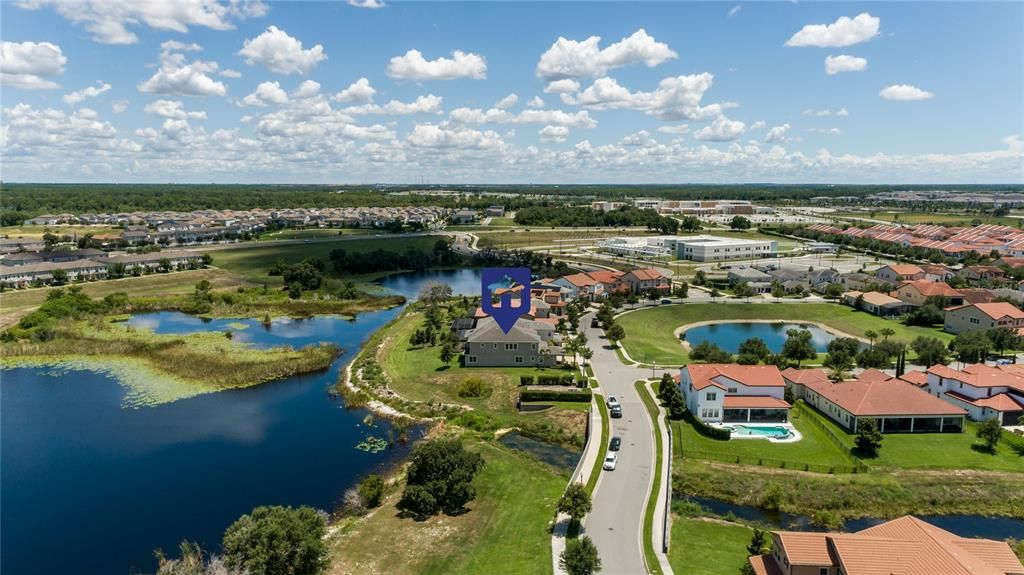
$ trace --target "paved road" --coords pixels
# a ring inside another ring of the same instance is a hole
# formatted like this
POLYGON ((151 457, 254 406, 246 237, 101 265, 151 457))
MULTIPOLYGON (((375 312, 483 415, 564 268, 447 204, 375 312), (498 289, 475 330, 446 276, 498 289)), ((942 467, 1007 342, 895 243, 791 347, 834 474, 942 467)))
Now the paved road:
POLYGON ((593 509, 584 522, 583 530, 597 546, 602 562, 602 574, 646 574, 641 547, 642 522, 646 498, 651 485, 654 451, 654 442, 651 421, 633 385, 636 380, 650 377, 652 371, 623 365, 599 329, 589 327, 591 314, 587 314, 580 323, 594 353, 591 363, 605 396, 615 395, 623 406, 623 418, 611 420, 611 435, 622 437, 622 447, 618 454, 617 468, 613 471, 603 471, 593 498, 593 509))

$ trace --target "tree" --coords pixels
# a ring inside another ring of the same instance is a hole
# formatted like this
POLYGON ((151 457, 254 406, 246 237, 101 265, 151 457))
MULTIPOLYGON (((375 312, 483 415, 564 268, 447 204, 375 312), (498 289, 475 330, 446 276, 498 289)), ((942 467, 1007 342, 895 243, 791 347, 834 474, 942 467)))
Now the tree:
POLYGON ((883 441, 883 436, 880 430, 876 419, 869 417, 858 420, 856 436, 855 439, 856 451, 863 456, 868 457, 876 457, 883 441))
POLYGON ((618 324, 613 324, 605 330, 607 338, 611 341, 613 346, 617 346, 619 341, 625 339, 626 335, 624 328, 618 324))
POLYGON ((949 349, 956 354, 959 361, 966 363, 976 363, 984 361, 992 348, 992 344, 984 332, 978 331, 966 332, 957 335, 949 345, 949 349))
POLYGON ((698 286, 702 286, 706 284, 706 273, 702 270, 696 270, 694 277, 693 284, 698 286))
POLYGON ((830 299, 835 300, 839 299, 843 294, 843 285, 836 283, 830 283, 827 287, 825 293, 826 298, 830 299))
POLYGON ((785 289, 781 283, 777 282, 773 282, 771 286, 771 295, 775 298, 780 299, 785 297, 786 293, 785 289))
POLYGON ((558 502, 557 508, 558 512, 568 514, 573 524, 578 525, 583 518, 592 510, 592 504, 590 496, 586 490, 585 486, 580 483, 572 482, 568 487, 558 502))
POLYGON ((833 370, 832 379, 838 381, 846 378, 848 373, 854 367, 854 356, 849 355, 847 351, 839 348, 838 350, 829 352, 823 363, 824 366, 833 370))
POLYGON ((766 532, 755 527, 751 540, 746 549, 749 556, 766 554, 770 548, 769 539, 766 532))
POLYGON ((471 481, 480 471, 485 463, 480 454, 466 450, 458 439, 436 439, 419 443, 413 449, 408 470, 406 487, 397 508, 420 520, 440 512, 452 515, 462 511, 467 503, 475 498, 476 492, 471 481))
POLYGON ((587 365, 589 361, 593 356, 593 351, 589 347, 585 347, 580 350, 580 354, 583 359, 583 366, 587 365))
POLYGON ((875 341, 878 337, 878 333, 873 330, 868 330, 864 332, 864 336, 869 340, 872 346, 874 347, 875 341))
POLYGON ((707 363, 727 363, 731 361, 732 355, 728 352, 722 349, 716 344, 708 340, 706 340, 692 347, 690 354, 690 358, 696 361, 701 361, 707 363))
POLYGON ((747 282, 741 282, 734 287, 734 292, 737 297, 749 299, 754 293, 753 288, 751 288, 747 282))
POLYGON ((367 508, 373 508, 379 506, 383 498, 385 487, 385 481, 379 474, 370 474, 361 481, 358 487, 358 492, 367 508))
POLYGON ((880 329, 879 333, 883 338, 883 340, 888 340, 889 336, 895 335, 895 331, 888 327, 880 329))
POLYGON ((164 257, 158 260, 158 266, 162 271, 167 272, 171 270, 171 263, 169 258, 164 257))
POLYGON ((945 344, 937 338, 923 336, 919 336, 911 343, 911 347, 917 356, 917 364, 925 366, 929 366, 946 363, 946 359, 947 349, 945 344))
POLYGON ((817 352, 813 345, 810 331, 803 329, 791 329, 787 331, 787 338, 783 345, 782 354, 786 359, 797 361, 798 367, 803 360, 813 359, 817 356, 817 352))
POLYGON ((52 282, 57 285, 62 285, 67 282, 68 276, 66 270, 58 268, 53 270, 51 274, 52 282))
POLYGON ((453 346, 450 341, 446 339, 442 344, 440 352, 439 357, 446 367, 450 365, 452 361, 455 357, 455 351, 453 346))
POLYGON ((235 521, 225 532, 222 544, 226 563, 231 568, 243 570, 252 575, 315 575, 323 572, 327 564, 326 525, 325 517, 310 507, 261 506, 235 521))
POLYGON ((770 357, 772 352, 761 338, 753 337, 742 342, 737 351, 740 357, 748 356, 756 360, 751 363, 758 363, 766 360, 770 357))
POLYGON ((179 546, 181 557, 176 559, 168 558, 159 548, 154 552, 158 565, 156 575, 245 575, 244 571, 227 567, 222 557, 215 555, 211 555, 208 560, 204 559, 205 553, 197 542, 182 541, 179 546))
POLYGON ((986 335, 991 343, 994 350, 1001 356, 1004 350, 1017 348, 1020 339, 1013 329, 1006 327, 996 327, 986 331, 986 335))
POLYGON ((418 295, 418 299, 426 304, 431 305, 445 301, 451 298, 453 291, 449 285, 439 282, 428 282, 420 288, 418 295))
POLYGON ((689 286, 687 282, 681 280, 675 287, 672 294, 676 297, 684 299, 688 297, 688 288, 689 286))
POLYGON ((732 219, 730 223, 730 228, 734 230, 746 230, 751 228, 752 224, 749 219, 739 215, 735 215, 732 219))
POLYGON ((1002 436, 1002 428, 997 418, 993 418, 984 421, 977 426, 976 437, 983 441, 983 447, 988 453, 993 454, 996 452, 996 448, 1002 436))
POLYGON ((588 536, 576 539, 568 539, 565 548, 559 558, 559 566, 569 575, 591 575, 600 571, 601 567, 601 561, 596 547, 588 536))

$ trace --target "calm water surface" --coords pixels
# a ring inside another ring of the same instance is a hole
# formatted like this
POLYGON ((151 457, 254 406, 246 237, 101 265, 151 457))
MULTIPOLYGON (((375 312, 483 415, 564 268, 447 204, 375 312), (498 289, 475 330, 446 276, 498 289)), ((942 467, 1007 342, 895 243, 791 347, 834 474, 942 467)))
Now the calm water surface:
POLYGON ((772 352, 780 352, 787 337, 786 332, 791 329, 805 329, 811 332, 812 338, 812 344, 818 352, 825 352, 829 343, 836 337, 817 326, 797 323, 782 323, 725 322, 716 324, 700 326, 684 331, 685 338, 693 347, 704 341, 710 341, 726 351, 736 353, 740 345, 746 340, 753 337, 761 338, 772 352))
MULTIPOLYGON (((324 341, 339 344, 345 352, 326 372, 293 377, 252 388, 204 395, 156 407, 122 408, 125 390, 110 376, 84 371, 18 368, 0 372, 0 452, 0 498, 4 507, 0 524, 0 571, 6 575, 73 573, 105 575, 154 570, 153 548, 174 552, 182 539, 196 540, 206 549, 218 551, 223 530, 240 515, 261 504, 308 505, 329 511, 359 478, 405 456, 411 445, 401 445, 374 455, 354 448, 368 433, 385 439, 393 430, 380 419, 369 428, 364 424, 365 410, 349 410, 326 393, 367 337, 401 312, 395 309, 364 314, 353 321, 332 317, 276 321, 267 329, 257 320, 204 320, 183 314, 164 312, 133 317, 129 325, 165 333, 233 330, 235 339, 260 347, 283 345, 299 347, 324 341)), ((479 292, 479 274, 472 290, 473 270, 420 274, 419 282, 451 279, 462 293, 479 292)), ((387 287, 414 296, 419 289, 414 276, 404 274, 381 282, 387 287)))

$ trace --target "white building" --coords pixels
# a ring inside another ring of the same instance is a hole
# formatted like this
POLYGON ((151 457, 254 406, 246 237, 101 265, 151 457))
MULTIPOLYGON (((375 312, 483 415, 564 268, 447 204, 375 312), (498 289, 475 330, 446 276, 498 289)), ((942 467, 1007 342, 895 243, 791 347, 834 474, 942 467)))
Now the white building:
POLYGON ((933 366, 927 370, 927 382, 924 388, 927 392, 967 411, 970 418, 979 421, 997 419, 1004 425, 1014 425, 1024 413, 1024 372, 1020 365, 1013 365, 993 367, 979 364, 965 366, 961 372, 940 364, 933 366))
POLYGON ((694 416, 705 422, 788 422, 788 411, 791 406, 784 399, 785 383, 778 368, 773 365, 691 364, 680 369, 679 388, 684 397, 687 408, 694 416))
POLYGON ((677 237, 672 247, 678 259, 704 262, 771 257, 777 252, 777 245, 775 241, 725 237, 705 235, 677 237))

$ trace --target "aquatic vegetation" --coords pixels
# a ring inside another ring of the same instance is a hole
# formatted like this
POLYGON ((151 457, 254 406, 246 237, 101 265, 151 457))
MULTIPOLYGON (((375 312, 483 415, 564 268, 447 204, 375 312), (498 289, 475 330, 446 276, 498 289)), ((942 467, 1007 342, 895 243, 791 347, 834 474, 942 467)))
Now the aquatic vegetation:
POLYGON ((250 325, 245 323, 239 322, 230 322, 226 326, 234 330, 242 330, 249 329, 250 325))
POLYGON ((367 435, 363 441, 356 445, 356 449, 370 453, 378 453, 383 451, 388 448, 388 443, 384 439, 371 435, 367 435))

